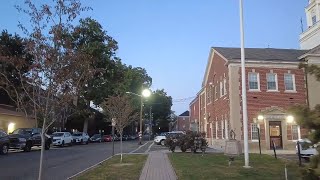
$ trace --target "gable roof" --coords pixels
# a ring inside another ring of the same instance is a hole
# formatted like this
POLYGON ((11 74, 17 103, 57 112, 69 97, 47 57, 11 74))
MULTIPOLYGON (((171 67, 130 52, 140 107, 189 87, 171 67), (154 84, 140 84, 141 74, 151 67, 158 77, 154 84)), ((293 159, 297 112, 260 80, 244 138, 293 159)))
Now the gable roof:
POLYGON ((185 111, 185 112, 179 115, 180 116, 189 116, 189 111, 185 111))
MULTIPOLYGON (((299 61, 299 57, 308 52, 307 50, 287 49, 266 48, 245 48, 245 58, 246 60, 265 61, 280 61, 297 62, 299 61)), ((223 47, 213 47, 213 49, 220 53, 224 57, 229 60, 240 60, 241 58, 241 48, 223 47)))

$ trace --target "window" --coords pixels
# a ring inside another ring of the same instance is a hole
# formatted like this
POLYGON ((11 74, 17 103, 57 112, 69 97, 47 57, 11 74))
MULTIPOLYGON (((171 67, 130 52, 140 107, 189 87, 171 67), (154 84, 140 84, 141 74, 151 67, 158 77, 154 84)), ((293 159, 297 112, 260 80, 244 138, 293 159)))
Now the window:
POLYGON ((222 82, 220 82, 220 96, 221 98, 224 94, 224 88, 222 82))
POLYGON ((216 129, 215 128, 216 132, 216 139, 218 139, 218 122, 216 117, 215 127, 216 129))
POLYGON ((267 90, 276 90, 278 89, 277 85, 278 87, 277 82, 277 74, 273 73, 268 73, 267 76, 267 90))
POLYGON ((215 100, 218 99, 217 86, 215 86, 215 100))
POLYGON ((224 138, 225 133, 224 130, 225 132, 224 126, 224 122, 225 121, 221 120, 221 136, 223 140, 224 138))
POLYGON ((251 140, 258 140, 259 139, 258 132, 258 125, 254 123, 252 123, 251 126, 251 140))
POLYGON ((285 74, 284 76, 285 90, 288 91, 293 91, 297 90, 295 88, 295 84, 294 75, 292 74, 285 74))
POLYGON ((315 14, 313 17, 312 15, 312 25, 315 25, 317 23, 317 19, 315 14))
POLYGON ((259 74, 258 73, 250 72, 248 77, 249 79, 249 90, 260 90, 259 78, 259 74))
POLYGON ((292 125, 292 140, 298 140, 299 138, 299 126, 297 125, 292 125))
POLYGON ((209 88, 207 88, 206 91, 206 99, 207 97, 206 102, 207 104, 210 103, 210 97, 209 92, 209 88))
POLYGON ((211 94, 212 92, 211 97, 212 101, 216 100, 215 99, 215 87, 213 85, 212 87, 211 94))
POLYGON ((224 95, 228 94, 227 93, 226 86, 226 79, 223 80, 224 91, 224 95))
POLYGON ((228 122, 225 118, 225 136, 227 140, 228 138, 228 122))

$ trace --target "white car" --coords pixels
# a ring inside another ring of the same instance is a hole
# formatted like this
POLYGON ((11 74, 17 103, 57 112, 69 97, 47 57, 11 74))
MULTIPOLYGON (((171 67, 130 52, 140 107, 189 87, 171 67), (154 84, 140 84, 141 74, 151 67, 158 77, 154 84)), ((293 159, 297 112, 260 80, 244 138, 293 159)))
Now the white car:
MULTIPOLYGON (((311 141, 308 139, 300 139, 299 142, 300 150, 300 154, 302 158, 306 158, 307 159, 314 155, 317 155, 318 153, 317 148, 318 144, 316 144, 312 145, 311 141)), ((296 146, 296 153, 298 153, 298 146, 296 146)))
POLYGON ((71 146, 73 142, 73 139, 70 133, 68 132, 56 132, 52 134, 52 136, 53 142, 52 142, 54 146, 60 146, 62 147, 66 145, 67 144, 71 146))
POLYGON ((175 136, 173 137, 177 136, 177 137, 182 134, 184 134, 184 132, 182 131, 174 131, 170 132, 164 132, 154 138, 154 143, 160 145, 164 146, 165 144, 166 136, 175 136))
POLYGON ((78 133, 73 133, 72 138, 73 136, 73 141, 74 143, 78 143, 83 144, 83 143, 88 144, 89 142, 89 138, 90 138, 88 134, 84 132, 76 132, 78 133))

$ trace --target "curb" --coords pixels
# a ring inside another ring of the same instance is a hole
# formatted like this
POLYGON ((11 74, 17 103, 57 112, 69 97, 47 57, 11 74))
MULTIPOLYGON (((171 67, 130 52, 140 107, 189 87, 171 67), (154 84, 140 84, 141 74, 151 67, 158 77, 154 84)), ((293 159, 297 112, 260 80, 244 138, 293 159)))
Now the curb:
POLYGON ((115 156, 119 155, 120 154, 116 154, 114 155, 109 157, 91 166, 73 175, 67 178, 67 180, 74 178, 85 172, 86 172, 100 165, 104 162, 114 157, 115 156))
MULTIPOLYGON (((83 173, 88 171, 100 165, 104 162, 114 157, 115 156, 120 155, 120 153, 116 153, 118 154, 114 154, 114 155, 107 158, 87 168, 67 178, 67 180, 69 180, 78 176, 81 174, 83 174, 83 173)), ((147 141, 146 143, 140 146, 136 149, 128 153, 122 153, 123 155, 132 154, 146 154, 144 153, 133 153, 135 152, 147 144, 149 143, 147 141)))

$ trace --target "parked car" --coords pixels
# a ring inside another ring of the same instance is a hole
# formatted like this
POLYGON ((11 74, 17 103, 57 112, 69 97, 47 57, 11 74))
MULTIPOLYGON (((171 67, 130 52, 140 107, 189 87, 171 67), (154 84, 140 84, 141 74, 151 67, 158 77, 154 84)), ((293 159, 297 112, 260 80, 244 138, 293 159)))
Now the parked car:
POLYGON ((160 144, 164 146, 165 144, 166 134, 169 132, 162 132, 162 133, 154 138, 154 143, 160 145, 160 144))
MULTIPOLYGON (((42 130, 39 128, 20 128, 15 130, 8 136, 10 143, 10 144, 9 148, 14 149, 21 149, 25 151, 26 152, 30 152, 32 147, 35 146, 41 147, 41 134, 42 130)), ((49 150, 52 142, 52 138, 49 135, 45 134, 45 150, 49 150)))
POLYGON ((103 141, 102 138, 101 134, 95 134, 90 138, 90 142, 97 142, 101 143, 103 141))
POLYGON ((137 136, 135 135, 131 135, 128 137, 132 140, 138 139, 137 138, 137 136))
POLYGON ((183 131, 173 131, 171 132, 164 132, 154 138, 154 141, 156 144, 164 146, 165 144, 165 140, 168 138, 166 137, 170 137, 174 139, 180 138, 179 137, 180 135, 185 134, 183 131))
MULTIPOLYGON (((311 156, 319 154, 318 153, 317 149, 318 145, 319 144, 312 144, 310 140, 308 139, 301 139, 299 140, 300 152, 300 156, 305 159, 309 159, 311 156)), ((298 147, 296 144, 296 153, 298 153, 298 147)))
POLYGON ((78 143, 83 144, 83 143, 88 144, 89 142, 89 135, 87 133, 81 132, 76 132, 78 133, 73 133, 72 138, 73 136, 73 141, 74 143, 78 143))
POLYGON ((0 154, 4 154, 4 155, 8 154, 9 144, 9 139, 7 134, 4 130, 0 129, 0 154))
POLYGON ((68 132, 56 132, 52 134, 53 144, 53 145, 58 146, 64 147, 67 144, 71 146, 73 144, 73 140, 72 135, 68 132))
POLYGON ((113 137, 114 141, 120 141, 120 137, 119 137, 115 134, 113 137))
POLYGON ((112 140, 112 136, 110 135, 104 135, 103 137, 103 141, 106 142, 111 142, 112 140))
POLYGON ((122 138, 123 141, 125 141, 129 140, 129 136, 127 135, 123 135, 122 138))

